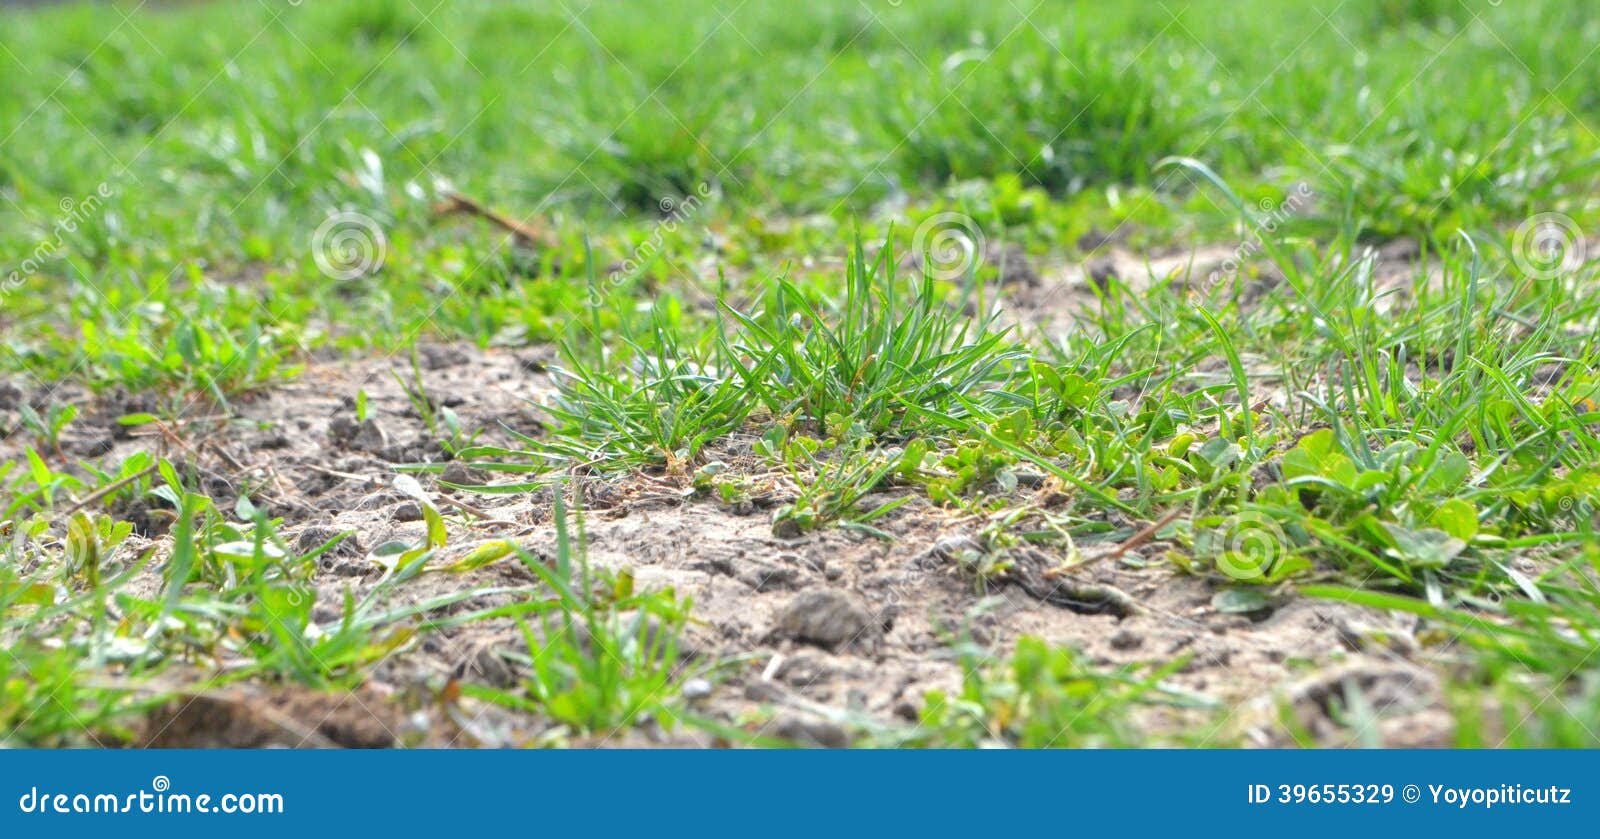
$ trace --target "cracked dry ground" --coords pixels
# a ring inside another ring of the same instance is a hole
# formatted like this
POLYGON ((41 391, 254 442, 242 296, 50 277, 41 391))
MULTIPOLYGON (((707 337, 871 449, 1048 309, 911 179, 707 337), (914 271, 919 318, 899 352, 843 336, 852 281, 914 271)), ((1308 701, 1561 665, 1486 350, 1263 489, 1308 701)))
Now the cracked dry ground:
MULTIPOLYGON (((873 524, 892 539, 833 526, 792 539, 774 535, 770 512, 792 497, 793 485, 751 453, 752 437, 735 435, 708 451, 758 489, 734 505, 695 492, 687 475, 668 472, 576 477, 591 564, 632 570, 640 588, 670 587, 692 599, 694 618, 682 643, 690 668, 715 668, 712 688, 691 703, 699 715, 805 745, 843 745, 860 725, 891 732, 915 719, 928 689, 957 690, 962 672, 950 644, 958 634, 1001 657, 1025 634, 1077 648, 1096 667, 1188 658, 1167 684, 1217 704, 1226 713, 1204 717, 1219 742, 1284 745, 1284 712, 1325 745, 1346 745, 1352 736, 1329 716, 1342 693, 1355 687, 1375 710, 1385 743, 1398 746, 1447 745, 1451 730, 1436 666, 1412 639, 1415 619, 1274 591, 1266 607, 1240 614, 1220 606, 1213 583, 1180 573, 1163 555, 1177 547, 1159 538, 1123 545, 1150 522, 1111 519, 1103 538, 1078 541, 1079 562, 1060 574, 1065 548, 1031 548, 1013 558, 1023 585, 998 581, 981 591, 953 559, 989 522, 930 503, 915 490, 899 489, 866 499, 867 508, 905 493, 917 496, 873 524)), ((278 531, 297 549, 310 550, 343 532, 353 534, 318 560, 316 622, 337 623, 344 594, 370 592, 384 570, 366 554, 385 541, 417 541, 424 527, 418 503, 393 487, 401 465, 434 464, 434 470, 412 473, 450 515, 442 566, 489 540, 511 538, 537 556, 553 556, 556 541, 551 493, 485 494, 440 485, 494 483, 496 477, 444 459, 393 373, 409 374, 410 358, 312 358, 297 378, 231 404, 232 415, 193 405, 168 433, 122 427, 116 418, 152 407, 146 398, 60 389, 53 395, 82 407, 61 443, 66 457, 116 461, 144 449, 195 468, 203 491, 228 510, 242 491, 284 523, 278 531), (368 420, 355 422, 357 393, 366 392, 368 420)), ((501 654, 523 643, 512 621, 491 619, 421 634, 382 661, 354 693, 326 693, 257 684, 238 685, 172 702, 144 719, 138 742, 158 746, 499 746, 539 743, 549 723, 465 697, 437 701, 461 681, 506 687, 519 681, 518 665, 501 654)), ((502 350, 452 344, 419 346, 418 361, 427 392, 490 442, 508 442, 507 429, 538 435, 553 353, 547 348, 502 350)), ((399 593, 411 602, 480 586, 486 593, 448 608, 466 612, 539 595, 536 575, 513 557, 464 574, 424 574, 399 593)), ((715 745, 715 737, 681 727, 669 733, 646 725, 575 745, 715 745)), ((117 509, 139 526, 129 556, 154 543, 160 556, 170 511, 117 509)), ((1023 475, 1021 501, 1047 509, 1072 491, 1041 475, 1023 475)), ((1140 722, 1154 732, 1195 727, 1182 710, 1150 709, 1140 722)), ((1059 275, 1062 308, 1088 293, 1082 276, 1059 275)), ((0 440, 0 456, 17 457, 22 444, 0 440)), ((154 570, 142 584, 153 593, 161 580, 154 570)), ((1019 319, 1054 317, 1036 308, 1019 319)), ((39 396, 12 387, 13 399, 39 396)))

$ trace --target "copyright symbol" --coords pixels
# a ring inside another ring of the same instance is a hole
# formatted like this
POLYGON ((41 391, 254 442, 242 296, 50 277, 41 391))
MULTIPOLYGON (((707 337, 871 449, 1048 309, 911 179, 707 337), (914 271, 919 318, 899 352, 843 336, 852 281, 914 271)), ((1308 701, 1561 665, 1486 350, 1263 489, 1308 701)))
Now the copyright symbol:
POLYGON ((1534 279, 1551 279, 1576 270, 1587 261, 1587 243, 1582 230, 1571 217, 1557 213, 1540 213, 1524 221, 1514 233, 1512 245, 1512 258, 1515 265, 1534 279))
POLYGON ((1420 789, 1415 784, 1407 784, 1402 791, 1402 798, 1407 803, 1417 803, 1420 799, 1420 789))
POLYGON ((922 222, 914 232, 912 253, 925 260, 927 273, 937 279, 953 280, 965 277, 969 271, 983 264, 985 252, 985 239, 981 229, 975 220, 968 216, 952 212, 945 212, 934 215, 922 222))
POLYGON ((1224 552, 1215 560, 1219 571, 1236 580, 1246 581, 1259 579, 1265 576, 1287 552, 1288 537, 1280 526, 1270 518, 1254 512, 1243 512, 1230 517, 1220 527, 1224 552))
POLYGON ((384 231, 376 220, 360 213, 342 212, 325 219, 314 232, 311 242, 314 262, 326 277, 340 281, 348 281, 376 272, 386 262, 387 242, 384 231))

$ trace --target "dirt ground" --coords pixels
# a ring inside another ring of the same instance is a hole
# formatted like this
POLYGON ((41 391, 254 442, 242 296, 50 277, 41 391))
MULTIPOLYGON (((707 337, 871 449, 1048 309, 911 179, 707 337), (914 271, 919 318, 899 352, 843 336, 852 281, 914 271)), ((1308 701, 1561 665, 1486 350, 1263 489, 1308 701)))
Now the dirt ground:
MULTIPOLYGON (((670 586, 693 599, 696 618, 686 639, 692 668, 708 668, 710 687, 694 697, 696 712, 813 745, 842 745, 854 725, 903 730, 918 713, 925 690, 958 688, 961 673, 949 643, 959 633, 1000 656, 1025 634, 1076 647, 1096 666, 1190 659, 1168 684, 1231 709, 1217 736, 1254 745, 1283 745, 1280 709, 1291 708, 1303 727, 1327 745, 1348 745, 1353 735, 1328 716, 1352 685, 1377 710, 1385 742, 1397 746, 1445 745, 1450 731, 1433 666, 1420 659, 1410 619, 1275 592, 1268 607, 1245 615, 1219 610, 1212 583, 1180 573, 1162 557, 1171 546, 1156 539, 1037 586, 998 583, 982 591, 949 560, 984 523, 916 498, 876 523, 892 540, 833 527, 792 539, 773 535, 770 510, 786 501, 783 481, 751 476, 772 491, 732 507, 695 494, 686 475, 589 476, 581 484, 591 562, 634 571, 640 588, 670 586), (1097 588, 1120 593, 1110 605, 1073 596, 1097 588)), ((55 395, 83 406, 62 442, 65 456, 114 462, 144 448, 193 466, 221 510, 243 492, 278 517, 291 544, 307 550, 346 530, 354 534, 319 560, 317 621, 332 622, 345 592, 368 592, 383 572, 366 551, 392 539, 418 540, 424 527, 417 502, 393 487, 400 464, 445 464, 444 472, 414 473, 426 489, 478 511, 452 516, 444 563, 491 539, 514 538, 539 554, 553 554, 555 537, 549 493, 485 494, 444 489, 437 480, 469 484, 507 480, 445 461, 392 372, 409 374, 410 359, 402 357, 312 358, 300 377, 230 407, 192 405, 172 436, 117 425, 117 417, 152 407, 145 398, 64 390, 55 395), (355 396, 367 393, 369 419, 355 422, 355 396)), ((292 688, 240 687, 172 703, 150 715, 139 742, 161 746, 500 746, 541 742, 542 722, 468 699, 435 701, 453 680, 509 687, 517 681, 517 666, 500 654, 521 642, 510 622, 486 621, 423 637, 394 653, 356 693, 322 695, 292 688)), ((537 435, 550 386, 548 349, 499 350, 452 344, 422 346, 418 355, 429 395, 457 412, 482 443, 510 443, 506 428, 537 435)), ((1233 253, 1223 248, 1146 260, 1119 252, 1106 263, 1027 268, 1005 285, 1017 320, 1046 330, 1063 328, 1093 300, 1097 273, 1206 276, 1233 253)), ((429 574, 408 585, 407 596, 419 599, 471 587, 536 588, 532 573, 512 559, 463 575, 429 574)), ((585 745, 706 745, 711 736, 644 727, 585 745)), ((167 525, 160 510, 119 509, 140 527, 135 539, 162 540, 167 525)), ((742 469, 757 469, 746 438, 721 441, 710 455, 742 469)), ((1080 542, 1083 557, 1103 556, 1147 523, 1124 521, 1101 542, 1080 542)), ((1018 565, 1035 576, 1066 558, 1037 549, 1018 565)), ((1178 730, 1189 723, 1179 712, 1152 712, 1148 726, 1178 730)), ((517 599, 503 590, 453 607, 476 608, 517 599)), ((0 442, 0 457, 16 457, 27 442, 16 434, 0 442)))

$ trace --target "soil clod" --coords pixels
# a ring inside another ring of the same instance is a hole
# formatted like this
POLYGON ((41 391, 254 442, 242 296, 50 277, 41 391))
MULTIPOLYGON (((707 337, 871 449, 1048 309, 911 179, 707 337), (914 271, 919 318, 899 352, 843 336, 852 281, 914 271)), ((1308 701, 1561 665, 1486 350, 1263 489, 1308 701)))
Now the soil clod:
POLYGON ((870 614, 847 595, 837 590, 824 589, 802 593, 791 600, 781 613, 776 630, 779 636, 829 649, 835 649, 869 642, 875 638, 879 627, 870 614))

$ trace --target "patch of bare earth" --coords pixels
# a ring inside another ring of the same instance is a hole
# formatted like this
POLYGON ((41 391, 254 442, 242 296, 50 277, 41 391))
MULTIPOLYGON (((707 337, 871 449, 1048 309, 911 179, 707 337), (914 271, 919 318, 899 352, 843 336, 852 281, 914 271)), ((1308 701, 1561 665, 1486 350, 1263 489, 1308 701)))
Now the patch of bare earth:
MULTIPOLYGON (((1211 700, 1227 711, 1215 734, 1228 741, 1282 745, 1283 717, 1328 745, 1350 741, 1337 709, 1362 700, 1374 709, 1383 737, 1392 745, 1443 745, 1450 734, 1434 669, 1421 657, 1408 619, 1279 593, 1267 607, 1248 615, 1219 612, 1212 582, 1177 572, 1162 556, 1173 547, 1154 539, 1122 551, 1118 545, 1149 523, 1121 520, 1101 542, 1079 542, 1077 558, 1034 547, 1011 577, 980 587, 951 560, 951 550, 974 538, 984 523, 917 498, 876 523, 891 539, 833 527, 792 539, 773 535, 770 509, 788 500, 783 480, 765 480, 745 440, 733 439, 714 453, 771 490, 734 506, 695 494, 686 476, 637 474, 580 481, 591 562, 633 569, 640 587, 670 586, 693 599, 696 618, 685 640, 694 667, 722 661, 709 692, 692 699, 697 712, 761 734, 817 745, 843 745, 860 722, 892 734, 915 720, 926 690, 958 688, 961 674, 950 640, 963 634, 999 658, 1024 634, 1076 647, 1097 667, 1187 659, 1169 686, 1211 700)), ((280 518, 290 543, 306 551, 343 532, 354 534, 319 560, 316 621, 335 624, 346 592, 359 597, 376 585, 382 570, 366 553, 384 541, 420 539, 424 528, 416 502, 393 488, 398 466, 442 463, 452 483, 490 482, 492 476, 449 463, 392 373, 410 374, 409 359, 314 360, 297 379, 230 407, 195 407, 180 424, 128 433, 114 419, 141 406, 137 399, 80 395, 85 409, 62 446, 68 454, 118 460, 142 448, 182 461, 224 510, 242 493, 280 518), (358 422, 354 403, 364 390, 369 416, 358 422)), ((509 622, 489 620, 420 635, 381 663, 357 693, 319 698, 300 689, 260 684, 182 697, 150 714, 141 742, 167 746, 498 746, 543 742, 549 723, 460 697, 454 685, 465 680, 514 691, 522 673, 503 653, 517 649, 521 637, 509 622)), ((425 387, 438 406, 451 406, 482 442, 508 442, 507 429, 540 434, 540 401, 551 389, 541 350, 501 351, 450 345, 423 347, 419 355, 425 387)), ((502 495, 448 491, 432 472, 415 475, 453 513, 443 565, 490 539, 514 538, 536 555, 551 556, 556 542, 549 492, 502 495)), ((496 591, 450 606, 455 613, 541 596, 533 574, 513 558, 464 574, 425 574, 402 592, 410 602, 481 586, 496 591)), ((681 729, 669 734, 646 725, 616 736, 581 739, 584 745, 710 745, 714 738, 681 729)), ((119 510, 141 522, 141 538, 163 543, 169 509, 119 510)), ((1145 720, 1154 732, 1193 732, 1194 718, 1156 709, 1145 720)), ((1013 290, 1024 318, 1047 324, 1061 315, 1028 299, 1043 288, 1013 290)), ((1047 509, 1062 488, 1042 485, 1034 502, 1047 509)), ((0 440, 0 457, 17 457, 25 439, 0 440)))
MULTIPOLYGON (((1071 328, 1093 318, 1113 285, 1140 295, 1159 286, 1197 303, 1215 307, 1234 295, 1246 306, 1259 306, 1271 296, 1291 293, 1281 272, 1248 240, 1240 244, 1171 248, 1153 252, 1134 251, 1114 242, 1099 242, 1085 259, 1073 261, 1035 260, 1013 247, 988 255, 987 264, 994 268, 1005 294, 1003 309, 1007 322, 1058 339, 1071 328)), ((1372 257, 1370 275, 1348 265, 1352 280, 1366 285, 1375 310, 1385 312, 1410 297, 1422 268, 1416 242, 1399 239, 1380 248, 1364 248, 1351 255, 1352 262, 1372 257)), ((1436 286, 1443 278, 1436 261, 1427 270, 1427 282, 1436 286)))

